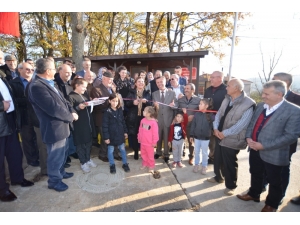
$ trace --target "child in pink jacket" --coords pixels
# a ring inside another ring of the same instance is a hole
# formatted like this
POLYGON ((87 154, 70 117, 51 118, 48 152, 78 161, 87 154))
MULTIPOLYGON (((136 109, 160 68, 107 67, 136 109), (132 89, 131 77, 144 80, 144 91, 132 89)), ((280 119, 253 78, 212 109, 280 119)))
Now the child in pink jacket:
POLYGON ((152 106, 148 106, 144 109, 143 114, 145 118, 142 119, 140 123, 138 135, 138 141, 140 144, 140 149, 142 161, 142 165, 141 169, 145 169, 147 167, 149 168, 149 172, 153 174, 155 166, 154 153, 154 147, 156 146, 158 139, 159 141, 158 129, 158 125, 156 119, 155 119, 157 114, 155 110, 152 106))

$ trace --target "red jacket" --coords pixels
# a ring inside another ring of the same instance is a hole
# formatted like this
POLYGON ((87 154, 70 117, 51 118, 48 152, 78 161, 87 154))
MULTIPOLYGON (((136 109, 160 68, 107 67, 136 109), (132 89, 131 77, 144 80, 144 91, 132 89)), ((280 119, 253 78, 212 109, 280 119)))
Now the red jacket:
MULTIPOLYGON (((183 122, 181 122, 181 125, 183 133, 183 138, 187 137, 186 136, 186 129, 188 121, 188 116, 187 114, 183 114, 183 122)), ((173 139, 174 135, 174 123, 172 123, 170 127, 169 136, 168 135, 168 140, 170 143, 173 139)))

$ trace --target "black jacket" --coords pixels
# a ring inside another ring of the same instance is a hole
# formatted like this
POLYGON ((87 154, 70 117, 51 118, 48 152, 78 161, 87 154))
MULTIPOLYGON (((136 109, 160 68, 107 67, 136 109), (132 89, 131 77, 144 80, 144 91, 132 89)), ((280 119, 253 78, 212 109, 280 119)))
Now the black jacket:
POLYGON ((71 85, 71 81, 70 80, 65 83, 64 83, 60 77, 61 76, 57 76, 54 80, 56 82, 57 86, 59 89, 63 94, 65 98, 65 99, 69 100, 68 97, 69 99, 69 95, 73 90, 73 89, 71 85))
MULTIPOLYGON (((133 135, 137 135, 141 119, 144 118, 143 115, 143 111, 146 106, 151 106, 152 104, 151 99, 151 95, 149 91, 144 90, 142 99, 143 98, 144 98, 148 100, 148 102, 142 104, 141 115, 142 116, 138 116, 138 106, 133 104, 133 101, 135 100, 124 100, 126 105, 128 109, 128 112, 126 118, 126 123, 128 130, 128 134, 133 135)), ((134 90, 130 90, 126 98, 131 99, 137 99, 137 96, 136 89, 132 89, 134 90)))
POLYGON ((6 65, 8 64, 3 64, 5 65, 0 66, 0 70, 6 74, 6 80, 9 81, 13 79, 12 74, 11 76, 11 72, 8 66, 6 65))
POLYGON ((103 116, 102 126, 103 136, 102 138, 105 140, 109 139, 110 141, 110 145, 116 146, 125 143, 125 139, 124 134, 127 133, 127 129, 123 115, 123 112, 121 107, 115 111, 109 107, 103 116))
POLYGON ((212 135, 212 128, 213 116, 209 113, 196 112, 193 119, 191 123, 190 132, 190 136, 197 139, 202 140, 209 140, 211 135, 212 135), (207 117, 209 117, 210 121, 209 122, 207 117))
POLYGON ((16 130, 18 130, 20 127, 19 119, 19 115, 16 102, 14 98, 12 90, 3 73, 0 73, 0 78, 5 84, 7 86, 14 103, 15 109, 12 113, 13 113, 16 119, 16 127, 14 127, 10 124, 8 123, 7 118, 7 114, 5 110, 4 112, 4 105, 2 101, 4 100, 2 95, 0 92, 0 137, 2 137, 10 135, 16 130))
POLYGON ((218 111, 221 105, 223 100, 224 100, 226 93, 227 95, 226 85, 222 83, 217 89, 214 94, 213 91, 212 93, 213 87, 211 86, 205 90, 204 97, 205 98, 212 98, 213 100, 213 108, 212 110, 218 111))
POLYGON ((20 77, 16 77, 15 79, 9 81, 9 83, 12 89, 14 97, 15 97, 16 103, 18 107, 20 114, 21 123, 21 127, 24 125, 28 125, 28 109, 27 105, 29 105, 30 104, 25 95, 25 91, 24 86, 20 77))
POLYGON ((43 79, 37 76, 32 81, 29 88, 28 93, 29 100, 33 107, 39 120, 43 143, 47 144, 51 144, 69 137, 70 133, 70 125, 73 121, 72 108, 69 102, 60 94, 51 86, 43 79))
POLYGON ((91 109, 91 107, 87 107, 83 109, 81 109, 78 107, 80 103, 86 102, 90 100, 86 94, 81 95, 81 96, 77 93, 73 91, 69 94, 69 100, 71 105, 78 115, 78 120, 73 122, 74 129, 73 132, 73 138, 75 146, 83 144, 85 144, 92 141, 92 137, 96 137, 96 136, 92 114, 90 113, 91 109))

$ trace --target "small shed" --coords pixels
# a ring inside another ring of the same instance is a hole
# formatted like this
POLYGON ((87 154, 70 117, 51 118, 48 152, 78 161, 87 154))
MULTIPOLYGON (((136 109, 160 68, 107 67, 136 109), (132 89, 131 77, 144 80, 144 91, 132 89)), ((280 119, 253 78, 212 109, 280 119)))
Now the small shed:
MULTIPOLYGON (((116 70, 119 66, 125 66, 133 77, 133 74, 142 70, 153 73, 157 70, 168 71, 172 74, 176 66, 180 66, 183 68, 187 68, 188 74, 185 70, 185 75, 189 77, 196 86, 196 94, 198 94, 199 89, 198 89, 200 65, 200 59, 205 57, 205 55, 208 55, 208 51, 190 51, 188 52, 179 52, 157 53, 137 54, 115 55, 93 56, 87 56, 92 62, 91 66, 91 70, 97 74, 100 67, 105 67, 108 69, 116 70), (195 75, 192 78, 192 74, 195 75)), ((55 58, 54 60, 58 62, 68 58, 55 58)))

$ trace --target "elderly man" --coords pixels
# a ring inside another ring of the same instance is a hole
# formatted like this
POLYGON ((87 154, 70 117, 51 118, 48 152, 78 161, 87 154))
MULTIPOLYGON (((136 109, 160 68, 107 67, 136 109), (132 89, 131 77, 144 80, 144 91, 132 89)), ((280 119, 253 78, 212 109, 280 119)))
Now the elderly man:
MULTIPOLYGON (((211 86, 206 89, 204 93, 204 98, 212 98, 213 100, 213 109, 211 110, 218 111, 227 93, 226 86, 223 82, 224 78, 224 76, 223 72, 218 71, 214 71, 210 76, 210 80, 211 86)), ((211 134, 209 145, 210 152, 209 153, 209 158, 208 162, 209 164, 213 164, 214 158, 214 153, 216 138, 216 136, 212 135, 211 134)))
POLYGON ((29 87, 28 94, 29 101, 31 102, 40 123, 40 127, 43 141, 46 145, 48 155, 47 160, 48 188, 53 189, 59 192, 67 190, 68 186, 62 182, 62 179, 66 179, 72 177, 74 173, 69 173, 65 172, 64 165, 67 157, 68 143, 68 138, 70 135, 70 126, 73 121, 78 119, 78 115, 72 111, 72 107, 57 88, 54 85, 54 75, 56 70, 53 60, 46 58, 41 58, 36 61, 36 69, 37 75, 31 83, 29 87))
POLYGON ((77 72, 76 75, 78 75, 82 77, 84 77, 84 75, 86 71, 90 71, 91 67, 91 60, 89 58, 85 57, 83 60, 82 64, 83 68, 83 70, 77 72))
POLYGON ((181 109, 185 108, 187 111, 188 118, 187 131, 187 138, 189 146, 189 164, 192 165, 193 165, 194 153, 194 147, 192 142, 190 142, 190 133, 191 123, 193 119, 195 113, 196 112, 192 110, 199 110, 200 98, 195 95, 194 96, 195 89, 195 85, 192 83, 188 83, 184 88, 184 94, 186 95, 178 99, 178 107, 181 109))
POLYGON ((214 134, 217 138, 215 150, 214 170, 215 176, 207 180, 210 182, 215 183, 220 183, 224 182, 224 176, 225 178, 225 184, 226 188, 223 192, 227 195, 233 195, 237 185, 238 160, 237 156, 240 150, 246 148, 247 144, 245 138, 246 130, 254 111, 255 103, 251 98, 249 98, 243 90, 244 86, 243 82, 239 79, 233 79, 228 82, 227 90, 227 94, 221 105, 221 106, 217 113, 213 124, 214 134))
POLYGON ((5 77, 5 74, 0 70, 0 201, 6 202, 13 201, 17 198, 14 193, 9 190, 9 185, 6 181, 5 174, 5 167, 4 165, 5 157, 8 164, 9 173, 10 175, 11 185, 20 185, 23 187, 33 186, 33 183, 24 179, 24 172, 22 166, 22 151, 18 137, 17 129, 19 125, 17 122, 17 108, 15 100, 13 94, 10 89, 11 89, 5 77))
POLYGON ((169 155, 168 137, 171 123, 172 123, 174 116, 174 112, 173 107, 176 105, 177 101, 175 94, 175 92, 166 88, 166 78, 163 76, 156 79, 157 86, 160 89, 152 94, 152 100, 154 101, 154 105, 156 108, 158 112, 158 117, 157 117, 159 129, 159 140, 157 144, 156 154, 155 154, 154 158, 157 159, 161 156, 163 155, 164 156, 164 160, 167 164, 169 160, 169 155), (164 142, 164 153, 162 153, 162 142, 164 142), (159 102, 164 104, 164 105, 157 103, 159 102))
MULTIPOLYGON (((59 67, 58 76, 55 77, 54 81, 56 82, 57 86, 58 89, 62 92, 65 99, 68 100, 69 100, 69 93, 73 91, 73 88, 71 84, 71 80, 72 72, 69 61, 65 61, 67 62, 59 67)), ((71 160, 69 156, 71 156, 76 159, 78 159, 78 156, 76 152, 76 147, 74 146, 73 137, 72 133, 71 133, 68 139, 69 144, 68 155, 66 162, 64 166, 66 168, 70 167, 70 164, 71 160)))
POLYGON ((5 58, 5 65, 1 66, 0 65, 0 70, 2 70, 6 75, 6 80, 9 81, 17 77, 18 76, 16 72, 17 64, 17 60, 14 55, 6 55, 5 58))
MULTIPOLYGON (((108 162, 107 147, 107 145, 102 137, 103 137, 102 125, 102 121, 104 112, 108 109, 109 103, 107 99, 106 102, 100 105, 98 105, 94 107, 93 116, 97 133, 98 135, 100 132, 101 140, 101 145, 99 150, 99 154, 98 158, 104 162, 108 162)), ((112 74, 108 71, 104 72, 102 77, 102 81, 98 86, 94 86, 91 91, 91 96, 89 96, 93 99, 95 98, 108 97, 111 95, 110 94, 114 93, 112 89, 113 82, 113 78, 112 74)), ((114 158, 119 161, 123 159, 118 155, 118 151, 114 151, 114 158)))
POLYGON ((27 164, 35 167, 39 167, 39 152, 38 148, 36 144, 36 134, 33 125, 29 123, 28 116, 29 118, 28 111, 28 107, 29 103, 25 95, 25 90, 29 82, 31 81, 34 69, 29 63, 22 63, 17 67, 21 76, 17 77, 9 82, 12 88, 21 117, 21 131, 22 143, 23 151, 27 161, 27 164))
POLYGON ((182 70, 181 66, 176 66, 174 70, 174 73, 178 75, 179 77, 179 84, 185 86, 187 83, 187 79, 185 77, 181 76, 182 72, 182 70))
MULTIPOLYGON (((280 80, 286 83, 287 87, 287 92, 285 96, 284 97, 287 101, 297 105, 300 106, 300 95, 295 93, 289 89, 293 81, 293 78, 291 74, 285 73, 278 73, 274 75, 273 80, 280 80)), ((290 162, 289 165, 284 167, 283 167, 281 175, 282 180, 283 198, 284 198, 289 182, 290 174, 290 162)), ((292 158, 293 153, 295 153, 297 148, 297 140, 296 141, 290 145, 289 152, 289 161, 291 161, 291 156, 292 158)), ((264 186, 263 191, 265 191, 268 183, 268 180, 265 173, 264 182, 264 186)), ((300 198, 298 199, 299 203, 297 204, 300 204, 300 198)), ((292 201, 290 202, 295 203, 293 199, 292 201)))
POLYGON ((251 185, 247 194, 237 195, 239 199, 246 201, 252 200, 258 202, 260 201, 260 195, 262 191, 263 174, 266 173, 269 184, 268 194, 262 212, 275 212, 278 208, 279 203, 282 199, 283 188, 282 181, 282 172, 283 168, 289 165, 290 149, 290 145, 296 141, 300 134, 300 108, 284 99, 287 90, 286 83, 278 80, 274 80, 264 83, 262 95, 263 102, 258 104, 246 133, 246 139, 249 147, 250 153, 249 159, 251 179, 251 185))

